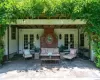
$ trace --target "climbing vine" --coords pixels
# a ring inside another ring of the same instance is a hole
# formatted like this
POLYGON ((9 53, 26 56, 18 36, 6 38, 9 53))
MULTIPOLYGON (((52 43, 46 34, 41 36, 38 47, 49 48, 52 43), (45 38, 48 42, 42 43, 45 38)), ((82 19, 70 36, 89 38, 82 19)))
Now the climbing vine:
MULTIPOLYGON (((36 18, 42 14, 46 14, 44 15, 48 17, 52 16, 56 16, 57 14, 66 16, 66 20, 68 18, 76 20, 74 19, 81 19, 86 21, 87 23, 86 28, 85 26, 85 31, 91 33, 91 34, 93 33, 99 36, 100 36, 100 14, 99 16, 100 10, 100 0, 83 0, 85 1, 81 0, 0 0, 0 23, 2 26, 6 24, 8 24, 13 21, 16 21, 16 19, 32 19, 36 18)), ((5 31, 5 28, 1 28, 4 29, 5 31)))

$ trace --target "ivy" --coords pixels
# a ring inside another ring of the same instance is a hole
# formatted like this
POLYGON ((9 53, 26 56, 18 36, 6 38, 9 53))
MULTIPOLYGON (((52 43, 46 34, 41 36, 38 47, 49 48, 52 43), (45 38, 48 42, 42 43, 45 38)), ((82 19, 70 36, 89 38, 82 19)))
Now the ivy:
POLYGON ((0 23, 2 27, 0 27, 0 35, 4 36, 2 35, 4 34, 6 27, 5 29, 5 24, 8 24, 13 21, 16 21, 16 19, 31 19, 29 18, 33 19, 36 18, 42 14, 46 14, 44 15, 48 17, 52 16, 56 16, 57 14, 66 16, 66 20, 68 18, 76 20, 74 19, 82 19, 82 20, 84 19, 87 23, 85 29, 85 31, 88 33, 92 33, 90 34, 94 33, 100 37, 100 0, 83 0, 85 1, 81 0, 0 0, 0 23))
MULTIPOLYGON (((0 24, 2 25, 9 24, 10 22, 15 20, 16 22, 16 19, 31 19, 29 18, 33 19, 36 18, 42 14, 44 14, 48 17, 52 16, 56 16, 57 14, 66 16, 66 18, 75 19, 83 19, 87 22, 87 26, 85 27, 87 32, 92 33, 90 34, 94 33, 99 36, 100 34, 100 0, 83 0, 85 1, 81 0, 0 0, 0 24)), ((5 28, 1 28, 1 30, 5 30, 5 28)))
POLYGON ((4 33, 3 29, 4 30, 5 30, 5 26, 2 25, 8 24, 13 21, 16 21, 16 19, 32 19, 36 18, 42 14, 46 14, 44 15, 48 17, 59 15, 58 14, 61 16, 62 15, 66 16, 66 20, 68 18, 76 20, 74 19, 81 19, 86 21, 86 25, 85 30, 87 33, 91 33, 92 35, 94 33, 100 37, 100 0, 83 0, 85 1, 81 0, 0 0, 0 23, 2 26, 2 28, 0 28, 0 34, 4 33))

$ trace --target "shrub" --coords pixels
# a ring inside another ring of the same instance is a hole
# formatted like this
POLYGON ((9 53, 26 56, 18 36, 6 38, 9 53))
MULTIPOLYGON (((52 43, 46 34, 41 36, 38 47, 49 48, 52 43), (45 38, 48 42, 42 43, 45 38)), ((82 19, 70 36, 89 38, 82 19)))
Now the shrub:
POLYGON ((96 43, 95 43, 94 47, 95 57, 95 63, 98 68, 100 68, 100 42, 96 43))
POLYGON ((2 63, 4 55, 4 46, 3 43, 4 45, 2 38, 0 38, 0 63, 2 63))
POLYGON ((4 49, 0 48, 0 63, 2 63, 4 55, 4 49))

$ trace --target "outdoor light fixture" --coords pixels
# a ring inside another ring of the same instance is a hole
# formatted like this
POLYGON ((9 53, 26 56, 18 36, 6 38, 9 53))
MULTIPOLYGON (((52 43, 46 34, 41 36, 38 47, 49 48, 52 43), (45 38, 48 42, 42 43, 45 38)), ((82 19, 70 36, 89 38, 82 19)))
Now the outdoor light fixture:
POLYGON ((62 39, 62 35, 60 33, 59 35, 59 39, 62 39))
POLYGON ((36 37, 38 41, 39 38, 39 35, 37 33, 36 37))

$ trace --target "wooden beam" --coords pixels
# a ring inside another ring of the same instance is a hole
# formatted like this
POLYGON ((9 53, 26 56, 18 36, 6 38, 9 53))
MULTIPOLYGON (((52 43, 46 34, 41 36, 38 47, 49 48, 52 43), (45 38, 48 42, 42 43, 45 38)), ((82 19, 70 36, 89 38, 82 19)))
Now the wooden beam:
MULTIPOLYGON (((44 28, 44 26, 46 27, 49 27, 45 25, 12 25, 13 27, 16 27, 20 29, 43 29, 44 28)), ((77 29, 78 27, 77 26, 84 27, 84 25, 53 25, 53 26, 55 29, 77 29)), ((50 25, 49 25, 50 26, 50 25)))
POLYGON ((86 24, 86 22, 79 19, 75 20, 67 19, 23 19, 25 20, 21 19, 18 19, 16 23, 13 22, 10 24, 15 25, 79 25, 86 24))

